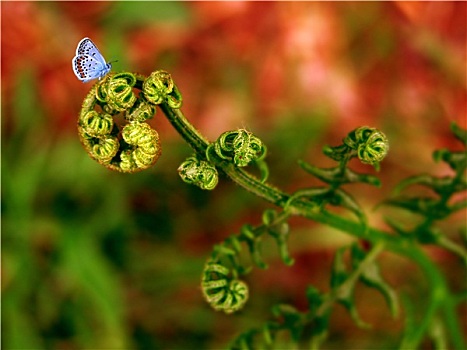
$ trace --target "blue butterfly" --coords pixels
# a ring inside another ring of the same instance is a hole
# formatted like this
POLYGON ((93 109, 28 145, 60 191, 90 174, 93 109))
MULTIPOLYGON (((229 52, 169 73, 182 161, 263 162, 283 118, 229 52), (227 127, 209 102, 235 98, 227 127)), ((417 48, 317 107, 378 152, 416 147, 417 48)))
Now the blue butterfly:
POLYGON ((94 43, 89 38, 85 37, 79 42, 76 50, 76 54, 72 61, 72 66, 74 73, 80 81, 85 82, 95 79, 100 79, 110 72, 111 66, 111 62, 107 63, 102 55, 94 43))

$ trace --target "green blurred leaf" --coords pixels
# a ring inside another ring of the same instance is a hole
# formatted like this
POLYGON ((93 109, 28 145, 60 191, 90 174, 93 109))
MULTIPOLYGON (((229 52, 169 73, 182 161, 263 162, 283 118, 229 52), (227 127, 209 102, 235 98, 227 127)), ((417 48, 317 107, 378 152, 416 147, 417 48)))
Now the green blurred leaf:
POLYGON ((402 300, 404 307, 404 312, 405 316, 404 323, 404 330, 402 338, 400 342, 399 349, 402 350, 412 350, 417 348, 417 347, 413 340, 414 336, 417 332, 415 325, 415 312, 413 304, 407 296, 403 296, 402 300))
POLYGON ((360 182, 369 184, 377 187, 381 187, 381 181, 375 176, 368 174, 361 174, 354 171, 347 167, 343 169, 339 166, 331 168, 321 168, 313 165, 299 159, 298 163, 301 168, 307 172, 315 176, 325 183, 338 185, 349 183, 353 183, 360 182))
MULTIPOLYGON (((113 348, 127 348, 123 319, 124 315, 123 308, 123 302, 116 274, 110 268, 108 264, 96 249, 96 244, 92 237, 92 232, 69 226, 63 238, 63 245, 61 249, 64 261, 62 269, 62 278, 74 291, 79 292, 78 302, 90 310, 97 310, 89 315, 99 327, 100 335, 98 339, 82 339, 83 345, 93 344, 98 347, 113 348)), ((88 336, 92 335, 91 331, 88 336)))
POLYGON ((378 290, 382 293, 391 311, 392 317, 397 317, 399 312, 399 305, 397 295, 393 288, 384 281, 380 273, 379 267, 376 265, 376 261, 372 264, 367 266, 362 275, 361 279, 365 284, 378 290))
POLYGON ((422 185, 430 188, 434 191, 440 195, 449 191, 462 191, 467 189, 467 182, 461 181, 454 183, 454 178, 449 176, 443 177, 437 177, 425 174, 407 178, 400 182, 395 188, 394 192, 398 194, 404 189, 409 186, 416 185, 422 185))
POLYGON ((36 349, 43 349, 44 345, 40 338, 40 336, 36 327, 30 314, 23 312, 24 306, 19 304, 20 301, 10 293, 9 297, 3 294, 2 301, 2 344, 5 348, 13 350, 36 349))
POLYGON ((445 327, 442 321, 438 318, 434 318, 431 324, 429 331, 430 338, 433 340, 434 349, 437 350, 444 350, 449 348, 448 345, 447 337, 445 327))
POLYGON ((342 247, 336 251, 333 262, 331 273, 330 285, 333 289, 337 288, 348 278, 349 274, 344 259, 344 254, 348 247, 342 247))
POLYGON ((131 1, 123 1, 119 2, 115 2, 111 13, 112 23, 115 25, 130 25, 135 26, 147 25, 164 22, 174 22, 185 23, 191 19, 191 15, 185 3, 180 1, 155 1, 151 2, 131 1))
POLYGON ((451 210, 443 205, 439 204, 439 200, 434 198, 428 197, 418 197, 412 198, 403 196, 399 196, 401 197, 389 199, 384 201, 383 204, 392 206, 402 208, 415 213, 434 219, 442 219, 448 216, 451 212, 451 210))
POLYGON ((436 150, 433 154, 433 158, 437 163, 441 160, 449 164, 449 165, 454 171, 459 172, 465 171, 467 164, 467 152, 454 152, 447 149, 436 150))
POLYGON ((273 307, 273 314, 277 317, 283 317, 283 323, 285 328, 289 329, 293 339, 297 342, 299 340, 303 330, 304 325, 303 320, 304 315, 299 312, 296 308, 290 305, 286 304, 278 304, 273 307))
POLYGON ((456 138, 464 144, 464 146, 467 146, 467 130, 462 128, 459 126, 454 122, 452 122, 450 126, 451 130, 454 134, 456 138))
MULTIPOLYGON (((360 276, 360 280, 365 284, 370 287, 377 289, 384 297, 391 311, 392 317, 397 317, 399 312, 399 304, 398 300, 397 295, 393 288, 385 282, 382 276, 377 262, 373 260, 368 263, 363 270, 360 276)), ((366 256, 366 252, 361 249, 357 244, 353 244, 351 249, 352 251, 352 264, 354 269, 358 268, 358 267, 366 256)))

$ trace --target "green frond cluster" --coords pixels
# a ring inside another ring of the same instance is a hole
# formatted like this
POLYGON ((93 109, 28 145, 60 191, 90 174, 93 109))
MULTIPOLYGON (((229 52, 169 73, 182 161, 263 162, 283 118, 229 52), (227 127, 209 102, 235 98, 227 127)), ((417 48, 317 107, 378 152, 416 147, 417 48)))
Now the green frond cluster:
POLYGON ((219 137, 214 143, 210 144, 206 153, 209 160, 214 155, 223 160, 232 161, 237 167, 244 167, 250 164, 250 163, 262 160, 266 155, 267 151, 266 147, 261 140, 250 132, 244 129, 238 129, 240 130, 228 131, 219 136, 219 137))
MULTIPOLYGON (((289 233, 289 226, 287 222, 288 215, 284 212, 280 213, 270 209, 263 212, 263 223, 255 227, 248 224, 242 226, 239 234, 235 234, 230 236, 221 243, 215 246, 209 264, 209 272, 212 272, 215 267, 221 275, 227 275, 227 271, 233 276, 243 275, 248 274, 253 267, 241 265, 244 244, 247 247, 253 264, 262 269, 266 269, 269 266, 263 261, 261 248, 263 240, 268 236, 274 240, 278 247, 280 257, 286 265, 291 265, 295 262, 289 255, 287 242, 289 233), (212 261, 217 262, 212 267, 212 261), (230 268, 225 267, 230 265, 230 268)), ((202 287, 206 295, 206 285, 205 280, 206 274, 203 274, 202 287)), ((242 303, 237 309, 230 311, 232 312, 240 310, 246 303, 242 303)), ((206 296, 209 303, 216 309, 218 308, 210 302, 206 296)), ((218 285, 213 283, 208 286, 218 285)), ((223 287, 227 285, 223 283, 223 287)))
MULTIPOLYGON (((245 306, 249 296, 248 285, 238 277, 246 275, 255 267, 266 269, 268 265, 263 256, 262 248, 265 239, 271 239, 276 243, 281 260, 287 265, 295 263, 289 254, 288 241, 290 230, 288 219, 294 214, 333 227, 363 240, 371 249, 365 250, 357 243, 337 249, 331 271, 329 292, 322 292, 311 285, 306 291, 309 309, 301 312, 291 305, 280 304, 273 307, 273 319, 262 326, 243 332, 232 344, 232 349, 276 348, 276 335, 282 331, 288 332, 293 343, 301 348, 318 349, 327 338, 331 313, 334 305, 344 305, 357 327, 370 328, 370 324, 361 319, 354 300, 355 290, 360 282, 384 295, 393 318, 399 314, 398 298, 394 290, 382 277, 375 258, 384 250, 392 251, 411 259, 422 268, 430 285, 430 305, 420 322, 412 321, 408 312, 406 330, 401 346, 416 348, 429 333, 440 344, 447 344, 443 331, 448 328, 455 348, 462 348, 463 341, 455 313, 454 297, 441 273, 419 246, 426 244, 435 244, 452 252, 467 262, 467 251, 464 244, 456 242, 442 234, 437 223, 467 207, 467 201, 463 195, 467 187, 465 172, 467 164, 467 151, 437 150, 433 155, 435 161, 444 161, 454 173, 441 177, 423 174, 404 179, 396 188, 396 195, 383 203, 415 214, 423 219, 408 226, 387 218, 387 222, 397 235, 369 226, 367 216, 358 202, 343 186, 355 183, 363 183, 378 187, 382 184, 376 176, 355 171, 349 168, 349 160, 356 158, 378 170, 389 149, 388 139, 380 130, 366 126, 360 127, 347 134, 341 145, 324 147, 323 153, 338 163, 335 167, 321 168, 299 160, 299 166, 325 184, 320 186, 302 188, 291 194, 282 191, 266 182, 269 172, 265 159, 267 152, 266 145, 254 134, 244 129, 223 132, 214 142, 209 142, 181 113, 182 98, 169 73, 160 70, 151 73, 149 77, 131 73, 110 73, 93 87, 83 102, 78 121, 78 130, 82 144, 92 158, 111 169, 129 173, 149 168, 156 162, 161 153, 158 133, 146 122, 155 115, 157 105, 175 129, 193 149, 195 153, 181 164, 178 171, 183 181, 206 190, 214 190, 219 180, 219 174, 225 175, 245 189, 279 207, 278 210, 264 210, 261 224, 255 226, 245 223, 239 231, 213 247, 213 251, 203 270, 201 286, 204 297, 211 307, 229 314, 239 311, 245 306), (400 194, 414 184, 432 191, 433 196, 409 196, 400 194), (330 211, 329 206, 344 208, 357 217, 356 221, 330 211), (251 164, 259 167, 260 179, 246 170, 251 164), (243 257, 245 250, 251 259, 251 264, 245 263, 243 257)), ((453 124, 451 128, 456 138, 466 146, 467 132, 453 124)))
POLYGON ((188 158, 179 166, 178 171, 180 176, 184 182, 189 184, 193 184, 205 190, 213 190, 216 186, 218 182, 218 173, 215 167, 208 162, 203 160, 199 160, 195 155, 188 158))
MULTIPOLYGON (((462 195, 467 189, 466 169, 467 165, 467 151, 451 151, 447 149, 434 151, 433 157, 436 162, 443 161, 450 167, 453 173, 442 177, 426 174, 412 176, 401 181, 395 189, 395 196, 382 203, 386 205, 402 209, 417 215, 422 220, 415 220, 417 224, 409 226, 405 226, 389 218, 386 219, 388 224, 398 233, 404 236, 415 237, 422 243, 431 243, 444 245, 448 244, 446 248, 451 250, 463 258, 467 264, 466 251, 459 244, 450 241, 437 229, 437 223, 457 212, 467 208, 467 199, 462 195), (432 191, 433 195, 419 196, 411 196, 402 193, 408 188, 419 185, 432 191)), ((452 123, 451 128, 456 138, 466 147, 465 131, 452 123)))
POLYGON ((389 143, 387 137, 380 130, 366 126, 364 126, 356 129, 349 133, 343 140, 343 144, 335 147, 326 147, 323 152, 328 156, 337 161, 347 161, 354 157, 358 157, 361 162, 367 164, 372 165, 379 171, 379 164, 386 156, 389 150, 389 143))
POLYGON ((146 79, 143 84, 143 93, 146 99, 150 102, 156 105, 163 103, 167 103, 171 108, 179 109, 182 105, 182 97, 177 87, 174 83, 169 73, 162 70, 157 70, 159 71, 152 72, 150 76, 146 79))
POLYGON ((346 308, 357 326, 366 329, 372 327, 360 318, 354 302, 354 291, 359 281, 383 294, 390 308, 393 317, 397 317, 399 310, 399 303, 395 292, 383 279, 375 259, 383 249, 383 245, 376 246, 368 252, 364 251, 359 245, 354 244, 350 247, 343 247, 336 252, 332 268, 329 292, 322 293, 313 286, 309 286, 306 293, 309 306, 307 311, 299 311, 294 306, 286 304, 275 305, 272 309, 273 319, 266 322, 262 327, 249 330, 238 336, 229 347, 233 350, 240 349, 251 349, 263 348, 274 349, 278 346, 275 342, 279 332, 287 332, 290 336, 291 340, 301 348, 318 349, 327 338, 331 313, 335 304, 341 304, 346 308), (343 256, 347 251, 351 252, 349 268, 343 256))
POLYGON ((82 144, 90 156, 101 164, 112 170, 129 173, 135 172, 150 168, 157 161, 161 154, 161 148, 158 133, 146 122, 156 114, 156 104, 167 103, 173 108, 180 108, 182 101, 181 96, 168 73, 164 71, 156 71, 146 78, 141 75, 127 72, 117 73, 111 73, 93 86, 84 100, 78 122, 78 131, 82 144), (127 124, 120 125, 119 119, 123 119, 127 124))
POLYGON ((326 146, 323 151, 325 155, 338 162, 337 166, 330 168, 321 168, 300 160, 299 164, 302 169, 324 182, 327 186, 312 187, 297 190, 289 199, 285 208, 293 207, 294 203, 299 203, 306 199, 309 208, 312 210, 324 210, 327 205, 343 207, 355 214, 364 227, 367 223, 367 219, 361 207, 351 194, 342 188, 343 185, 360 182, 379 187, 381 184, 380 180, 374 175, 359 173, 349 168, 348 163, 350 158, 366 154, 366 160, 361 162, 369 163, 370 148, 380 150, 379 156, 373 155, 371 164, 375 166, 384 158, 388 149, 388 142, 383 133, 376 129, 367 127, 361 127, 351 132, 345 137, 342 145, 332 147, 326 146))

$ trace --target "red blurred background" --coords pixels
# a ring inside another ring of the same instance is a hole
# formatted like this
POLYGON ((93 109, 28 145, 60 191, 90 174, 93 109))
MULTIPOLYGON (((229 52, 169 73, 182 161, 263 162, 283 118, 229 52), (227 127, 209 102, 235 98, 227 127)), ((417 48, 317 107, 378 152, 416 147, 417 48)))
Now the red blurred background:
POLYGON ((375 3, 295 2, 191 2, 174 5, 167 16, 158 13, 164 4, 131 5, 108 2, 60 2, 54 3, 18 2, 3 2, 2 7, 2 79, 5 104, 11 103, 8 93, 18 72, 27 68, 34 70, 51 120, 59 129, 74 128, 76 110, 87 87, 77 81, 70 68, 77 42, 84 36, 89 36, 96 42, 108 60, 119 59, 114 70, 132 70, 147 74, 157 68, 170 69, 185 96, 184 112, 215 136, 233 124, 254 118, 267 126, 289 109, 307 110, 323 104, 328 107, 331 121, 346 128, 356 125, 381 123, 382 118, 392 119, 396 125, 405 122, 405 126, 431 130, 447 129, 448 121, 455 120, 465 126, 466 52, 466 4, 462 2, 394 2, 375 3), (139 7, 126 17, 124 11, 133 6, 139 7), (183 7, 183 14, 177 13, 183 7))
MULTIPOLYGON (((384 182, 383 190, 361 187, 363 207, 370 207, 389 193, 392 186, 406 176, 422 172, 444 175, 450 171, 446 166, 432 164, 431 152, 440 147, 461 148, 450 135, 449 124, 453 121, 467 128, 466 37, 466 2, 252 2, 1 2, 2 154, 14 154, 3 160, 5 169, 17 167, 24 172, 35 155, 34 150, 23 157, 12 153, 23 142, 32 142, 32 151, 44 144, 58 146, 67 141, 71 150, 80 147, 75 125, 82 101, 91 85, 79 82, 72 72, 71 63, 78 42, 86 35, 93 40, 108 61, 118 60, 113 66, 114 71, 131 71, 149 75, 152 70, 165 69, 171 73, 183 96, 183 112, 208 138, 213 139, 226 130, 247 127, 267 141, 273 172, 272 181, 291 191, 309 184, 309 180, 296 166, 296 159, 301 158, 322 166, 328 165, 320 150, 323 144, 337 144, 352 129, 362 125, 377 127, 386 133, 391 143, 391 151, 379 175, 384 182), (23 98, 22 90, 31 92, 34 105, 23 98)), ((241 189, 221 185, 218 194, 186 194, 174 173, 176 159, 189 155, 174 130, 158 116, 155 122, 163 142, 163 161, 153 169, 153 175, 114 175, 85 158, 79 164, 97 178, 112 181, 129 188, 124 196, 133 220, 147 220, 163 207, 171 234, 166 242, 147 240, 142 232, 151 231, 151 226, 132 226, 132 253, 152 255, 167 243, 169 260, 179 251, 192 253, 200 268, 211 246, 239 228, 246 221, 257 223, 264 204, 246 195, 233 195, 241 189), (192 201, 174 199, 173 193, 157 192, 174 178, 169 187, 181 196, 195 196, 192 201), (195 234, 186 236, 183 228, 194 224, 195 234), (152 176, 160 176, 161 184, 155 184, 152 176), (219 211, 212 219, 212 207, 219 211), (236 208, 219 206, 224 202, 236 208), (208 219, 212 227, 203 226, 208 219)), ((146 337, 159 337, 159 344, 148 342, 153 348, 183 348, 175 339, 195 323, 172 329, 166 324, 180 322, 185 310, 166 311, 162 321, 154 314, 160 306, 153 299, 166 305, 168 296, 129 285, 123 288, 126 302, 140 301, 124 307, 129 309, 122 343, 146 344, 146 337), (152 310, 152 317, 144 313, 146 309, 152 310)), ((339 236, 330 243, 324 237, 316 250, 297 251, 297 268, 270 275, 267 271, 257 276, 259 294, 277 287, 273 297, 285 294, 287 299, 303 302, 304 286, 311 282, 324 287, 333 249, 348 238, 339 236)), ((225 343, 240 327, 254 323, 247 320, 219 322, 204 309, 197 289, 194 297, 182 285, 176 299, 199 305, 196 310, 209 320, 202 334, 194 330, 190 342, 201 347, 214 347, 225 343), (214 324, 221 335, 214 336, 209 333, 214 324)), ((53 323, 46 326, 31 321, 30 327, 37 327, 35 344, 52 347, 76 348, 76 344, 97 345, 46 329, 56 329, 53 323)), ((8 194, 15 195, 22 184, 9 181, 3 185, 2 201, 6 208, 2 213, 6 224, 4 254, 8 261, 16 261, 24 252, 9 245, 7 229, 16 225, 9 215, 8 194)), ((47 208, 56 192, 53 179, 40 172, 41 180, 51 188, 38 186, 31 204, 32 222, 39 217, 37 206, 47 208)), ((125 271, 114 272, 119 281, 143 280, 156 272, 144 265, 152 262, 146 258, 138 265, 127 262, 125 271)), ((81 151, 62 154, 50 167, 61 172, 65 166, 76 166, 74 160, 81 151)), ((15 278, 22 278, 10 264, 6 264, 5 293, 16 294, 15 278)), ((47 249, 58 250, 55 236, 43 243, 47 249)), ((309 223, 297 220, 296 224, 301 236, 309 227, 309 223)), ((80 193, 76 211, 89 204, 80 193)), ((70 184, 90 180, 69 174, 70 184)), ((65 230, 61 215, 49 214, 65 230)), ((411 283, 403 276, 395 276, 395 283, 411 283)), ((267 309, 270 305, 258 297, 259 308, 267 309)), ((188 262, 176 260, 170 266, 183 266, 188 262)), ((32 229, 28 240, 41 234, 32 229)), ((382 225, 381 218, 373 218, 373 224, 382 225)), ((34 296, 32 284, 25 287, 34 296)), ((197 269, 192 284, 197 284, 197 269)))

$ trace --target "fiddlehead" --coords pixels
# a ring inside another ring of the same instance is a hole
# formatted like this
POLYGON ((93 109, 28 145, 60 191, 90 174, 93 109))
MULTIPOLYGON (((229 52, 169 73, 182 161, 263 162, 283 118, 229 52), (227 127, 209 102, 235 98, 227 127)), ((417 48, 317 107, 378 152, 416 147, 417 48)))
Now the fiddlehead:
POLYGON ((78 130, 81 142, 90 156, 101 164, 110 169, 129 173, 144 170, 155 164, 161 153, 161 149, 158 132, 145 122, 155 116, 157 104, 166 103, 173 108, 181 107, 182 100, 181 96, 168 73, 164 71, 155 71, 147 78, 141 75, 126 72, 120 73, 110 73, 103 79, 93 86, 83 102, 81 111, 78 121, 78 130), (122 126, 122 120, 128 122, 122 126))
POLYGON ((222 134, 214 143, 210 144, 206 152, 207 159, 211 159, 214 155, 223 160, 232 161, 237 167, 244 167, 253 162, 261 161, 266 155, 267 151, 266 147, 261 140, 250 132, 244 129, 238 129, 240 130, 228 131, 222 134))
POLYGON ((211 190, 215 188, 218 182, 218 173, 215 167, 206 161, 200 160, 195 156, 193 156, 188 158, 182 163, 178 169, 179 174, 183 181, 189 184, 193 184, 205 190, 211 190))
POLYGON ((156 107, 143 99, 138 99, 134 105, 130 108, 129 112, 124 115, 125 119, 131 122, 143 122, 151 118, 155 115, 156 111, 156 107))
POLYGON ((228 314, 232 313, 242 308, 248 299, 248 287, 246 283, 236 278, 232 272, 226 267, 210 258, 205 265, 203 272, 201 287, 206 300, 215 310, 222 311, 228 314))
POLYGON ((276 243, 278 247, 280 257, 285 264, 290 266, 294 263, 294 259, 290 257, 288 250, 288 244, 289 226, 287 222, 289 215, 285 212, 278 213, 270 208, 263 213, 262 219, 263 223, 255 227, 248 224, 244 225, 240 230, 239 234, 229 236, 221 243, 215 246, 212 254, 212 258, 206 264, 202 279, 202 287, 205 298, 212 307, 217 310, 221 310, 228 313, 232 313, 242 309, 247 300, 248 292, 247 285, 243 282, 238 280, 236 276, 246 274, 251 271, 251 266, 243 267, 242 251, 243 245, 246 245, 252 261, 257 267, 265 269, 269 266, 263 260, 261 248, 263 240, 268 236, 272 238, 276 243), (230 306, 230 296, 227 300, 229 293, 238 294, 234 308, 230 306), (231 268, 226 267, 227 263, 231 268), (240 295, 244 298, 240 300, 240 295))
POLYGON ((110 113, 115 112, 122 112, 132 107, 136 101, 136 97, 132 89, 137 80, 136 76, 133 73, 123 73, 111 74, 98 85, 96 97, 102 104, 103 102, 104 109, 110 113))
POLYGON ((309 210, 316 210, 318 207, 321 211, 328 205, 343 207, 354 213, 358 218, 362 225, 366 227, 367 219, 360 206, 351 194, 342 189, 342 185, 352 183, 361 182, 380 187, 381 183, 378 178, 372 175, 358 173, 348 168, 348 163, 351 158, 358 157, 363 163, 370 164, 378 168, 380 163, 386 155, 388 150, 388 142, 386 136, 380 131, 376 129, 367 127, 361 127, 350 132, 343 140, 342 145, 332 147, 328 146, 324 147, 323 152, 330 158, 339 162, 337 166, 330 168, 320 168, 307 163, 303 161, 299 161, 299 165, 307 172, 316 177, 329 186, 314 187, 302 189, 295 192, 289 199, 286 205, 286 208, 300 200, 306 199, 313 205, 309 205, 309 210))
POLYGON ((156 105, 165 102, 172 108, 176 109, 181 107, 182 103, 182 97, 178 89, 174 83, 169 73, 160 70, 154 72, 144 81, 143 88, 143 93, 147 100, 156 105))
POLYGON ((111 115, 104 113, 99 113, 95 111, 89 111, 83 115, 80 121, 82 127, 87 134, 92 137, 97 137, 110 134, 113 128, 114 123, 111 115))
POLYGON ((122 133, 123 141, 127 143, 131 148, 128 150, 123 150, 120 156, 121 160, 120 166, 122 170, 131 172, 134 169, 145 169, 153 165, 158 158, 160 154, 159 140, 158 133, 147 124, 139 122, 132 122, 124 126, 122 133))
POLYGON ((354 157, 358 157, 362 163, 373 165, 378 171, 379 167, 379 164, 386 156, 389 150, 389 143, 385 135, 377 129, 365 126, 356 129, 348 134, 343 140, 343 145, 332 147, 326 147, 323 152, 328 156, 337 161, 347 161, 354 157))

